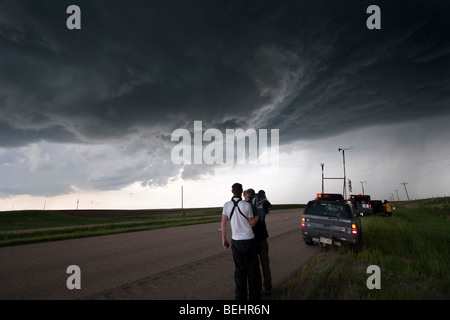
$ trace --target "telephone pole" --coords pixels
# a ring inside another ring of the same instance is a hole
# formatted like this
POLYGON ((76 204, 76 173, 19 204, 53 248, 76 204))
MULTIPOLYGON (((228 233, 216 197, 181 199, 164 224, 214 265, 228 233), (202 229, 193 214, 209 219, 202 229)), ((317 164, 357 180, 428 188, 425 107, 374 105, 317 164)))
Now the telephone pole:
POLYGON ((405 189, 406 194, 408 201, 410 200, 409 197, 406 186, 406 184, 409 184, 405 182, 400 183, 403 184, 405 189))
POLYGON ((184 203, 183 194, 183 186, 181 186, 181 203, 182 215, 185 216, 184 208, 184 204, 183 201, 184 203))
POLYGON ((398 190, 393 190, 395 191, 397 195, 398 201, 400 201, 399 194, 398 195, 398 190))
POLYGON ((367 182, 365 181, 360 181, 362 188, 362 194, 364 195, 365 194, 364 189, 364 185, 363 184, 367 182))

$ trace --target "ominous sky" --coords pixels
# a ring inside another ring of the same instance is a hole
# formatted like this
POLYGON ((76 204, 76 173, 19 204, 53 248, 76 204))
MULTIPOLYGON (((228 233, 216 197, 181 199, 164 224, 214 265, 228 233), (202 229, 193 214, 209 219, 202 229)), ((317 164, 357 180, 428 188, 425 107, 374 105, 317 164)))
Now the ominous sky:
MULTIPOLYGON (((305 203, 321 190, 321 163, 325 163, 325 177, 343 177, 342 155, 337 149, 354 147, 346 152, 346 176, 352 181, 353 193, 360 192, 362 180, 366 193, 377 199, 397 198, 406 199, 404 181, 411 199, 450 194, 450 14, 450 1, 365 1, 303 0, 285 1, 227 0, 109 1, 0 0, 0 210, 52 208, 74 208, 80 198, 80 208, 145 208, 178 207, 183 185, 186 207, 220 206, 230 198, 232 183, 241 181, 245 188, 264 189, 272 203, 305 203), (216 129, 225 135, 226 129, 279 129, 279 168, 271 173, 261 157, 258 164, 174 164, 170 154, 178 142, 170 139, 175 129, 185 129, 194 134, 194 121, 202 121, 203 130, 216 129), (81 29, 68 30, 66 9, 72 4, 80 6, 81 29), (372 4, 379 6, 381 29, 369 29, 365 23, 372 14, 365 11, 372 4)), ((342 181, 326 180, 325 191, 342 193, 342 181)))

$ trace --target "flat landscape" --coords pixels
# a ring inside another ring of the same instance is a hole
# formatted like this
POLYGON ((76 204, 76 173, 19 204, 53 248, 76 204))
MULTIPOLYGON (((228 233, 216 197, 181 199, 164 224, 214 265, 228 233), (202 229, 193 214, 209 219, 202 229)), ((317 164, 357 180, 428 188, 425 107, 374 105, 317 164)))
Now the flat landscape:
MULTIPOLYGON (((138 299, 167 300, 189 299, 200 300, 234 300, 234 266, 230 249, 223 249, 221 241, 220 222, 191 225, 109 235, 0 247, 0 259, 2 263, 0 270, 0 299, 95 299, 134 300, 138 299), (78 265, 81 273, 81 289, 69 290, 65 284, 70 275, 66 271, 70 265, 78 265)), ((299 268, 320 251, 319 247, 305 247, 298 233, 298 223, 302 209, 274 210, 267 218, 273 283, 276 288, 281 288, 299 268)))
MULTIPOLYGON (((55 212, 33 211, 0 212, 0 258, 2 262, 0 269, 0 299, 233 299, 233 265, 231 251, 222 249, 220 238, 220 208, 184 210, 140 211, 115 210, 111 211, 65 211, 55 212), (66 286, 68 275, 66 270, 69 265, 79 265, 83 279, 81 290, 68 290, 66 286)), ((268 223, 271 265, 274 275, 275 291, 268 299, 294 300, 305 299, 380 299, 384 300, 431 299, 446 300, 450 298, 450 197, 396 203, 393 215, 389 218, 381 214, 363 218, 363 249, 357 254, 345 247, 335 249, 304 245, 300 233, 301 206, 280 206, 268 216, 268 223), (366 283, 369 276, 367 269, 371 264, 381 268, 381 289, 369 290, 366 283)))

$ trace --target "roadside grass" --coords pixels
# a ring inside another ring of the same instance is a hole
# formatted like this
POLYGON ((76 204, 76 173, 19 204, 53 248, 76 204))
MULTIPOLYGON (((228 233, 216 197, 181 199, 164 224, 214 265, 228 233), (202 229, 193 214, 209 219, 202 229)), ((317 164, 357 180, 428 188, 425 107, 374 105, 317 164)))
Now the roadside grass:
POLYGON ((132 211, 120 217, 84 217, 72 215, 63 212, 53 211, 20 211, 4 212, 0 213, 0 246, 4 246, 37 242, 58 240, 120 233, 164 228, 220 221, 220 216, 215 209, 197 209, 188 211, 183 216, 181 213, 170 211, 164 214, 134 215, 132 211))
POLYGON ((62 227, 77 226, 100 223, 102 222, 95 218, 82 218, 56 211, 41 211, 31 210, 29 211, 13 211, 0 213, 0 232, 34 229, 49 228, 62 227))
POLYGON ((0 246, 14 245, 39 242, 60 240, 96 236, 147 230, 166 228, 213 222, 218 222, 220 218, 218 217, 204 217, 206 218, 194 219, 161 220, 147 221, 126 222, 118 223, 106 223, 93 225, 79 226, 71 226, 60 228, 37 230, 31 230, 27 232, 22 232, 0 233, 0 246))
POLYGON ((396 203, 396 208, 391 219, 383 216, 363 217, 363 248, 358 255, 347 247, 336 249, 323 249, 319 254, 300 270, 298 274, 279 291, 278 299, 385 299, 389 300, 414 299, 426 300, 431 299, 450 299, 450 198, 435 199, 396 203), (381 289, 368 290, 366 283, 367 279, 371 274, 366 272, 369 265, 378 265, 381 270, 381 289))
MULTIPOLYGON (((199 208, 185 209, 183 215, 180 209, 146 210, 144 215, 142 210, 124 210, 119 217, 106 217, 101 215, 108 210, 100 210, 91 214, 87 217, 69 214, 63 211, 52 211, 32 210, 0 212, 0 246, 5 246, 38 242, 112 234, 166 228, 213 222, 220 222, 221 218, 222 208, 199 208)), ((300 208, 303 205, 274 205, 273 210, 300 208)))

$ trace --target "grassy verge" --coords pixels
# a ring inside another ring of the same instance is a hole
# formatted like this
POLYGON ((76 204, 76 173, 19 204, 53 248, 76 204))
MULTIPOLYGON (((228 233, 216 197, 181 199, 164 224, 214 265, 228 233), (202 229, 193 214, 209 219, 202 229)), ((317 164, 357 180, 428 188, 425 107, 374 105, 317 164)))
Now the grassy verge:
POLYGON ((215 211, 211 209, 199 210, 187 211, 184 216, 179 213, 154 214, 144 216, 131 214, 120 217, 109 218, 89 217, 81 217, 55 211, 24 211, 4 212, 0 213, 0 246, 4 246, 28 243, 94 236, 127 232, 147 230, 220 221, 220 215, 215 211))
POLYGON ((338 249, 325 249, 305 266, 299 272, 279 293, 279 299, 450 299, 450 198, 444 198, 402 203, 397 203, 393 216, 389 218, 381 216, 363 218, 363 250, 357 255, 345 247, 338 249), (371 274, 366 273, 368 265, 378 265, 381 270, 381 289, 369 290, 366 285, 366 281, 371 274))
POLYGON ((196 224, 221 221, 219 217, 203 217, 205 218, 193 219, 160 220, 148 221, 125 222, 117 223, 106 223, 93 225, 79 226, 71 226, 60 228, 37 230, 33 230, 22 232, 18 232, 4 233, 0 234, 0 246, 4 246, 39 242, 59 240, 103 235, 120 233, 138 231, 157 229, 196 224))
MULTIPOLYGON (((73 215, 63 211, 18 211, 0 212, 0 246, 4 246, 38 242, 68 239, 128 232, 165 228, 221 221, 222 208, 195 208, 193 209, 185 209, 184 215, 178 209, 134 211, 123 211, 118 217, 105 217, 106 211, 93 212, 89 217, 73 215)), ((279 210, 299 208, 303 205, 275 205, 272 210, 279 210)))

